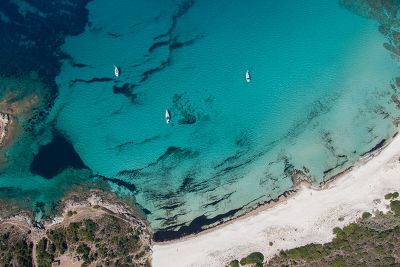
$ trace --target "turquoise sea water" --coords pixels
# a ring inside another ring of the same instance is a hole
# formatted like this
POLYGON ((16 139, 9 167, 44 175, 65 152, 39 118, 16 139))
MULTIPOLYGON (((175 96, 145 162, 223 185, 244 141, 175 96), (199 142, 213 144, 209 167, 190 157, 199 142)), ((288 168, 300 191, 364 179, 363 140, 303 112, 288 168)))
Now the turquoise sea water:
MULTIPOLYGON (((384 139, 388 139, 396 130, 395 124, 400 114, 391 100, 392 90, 389 85, 398 74, 398 63, 383 46, 385 39, 378 31, 376 22, 359 17, 340 7, 336 1, 268 1, 256 0, 246 4, 239 0, 157 1, 118 1, 94 0, 88 4, 89 24, 83 33, 66 39, 61 49, 71 57, 65 60, 56 81, 59 88, 59 94, 46 122, 68 138, 86 166, 98 177, 107 177, 113 190, 121 194, 133 194, 146 212, 152 228, 174 230, 199 218, 212 224, 219 218, 237 216, 259 204, 274 198, 293 187, 291 176, 295 170, 302 170, 314 182, 321 182, 350 166, 362 155, 384 139), (165 109, 171 110, 172 124, 166 125, 164 116, 165 109), (119 78, 113 76, 114 64, 122 70, 119 78), (246 84, 245 73, 249 69, 253 80, 246 84)), ((45 180, 19 169, 18 186, 26 190, 41 187, 47 192, 60 188, 69 187, 72 174, 45 180)), ((50 142, 52 134, 46 131, 37 143, 29 144, 30 149, 36 153, 39 146, 50 142)), ((2 179, 3 186, 17 186, 14 179, 2 179)), ((10 178, 18 171, 12 168, 3 174, 10 178)), ((46 199, 46 192, 38 196, 46 199)))

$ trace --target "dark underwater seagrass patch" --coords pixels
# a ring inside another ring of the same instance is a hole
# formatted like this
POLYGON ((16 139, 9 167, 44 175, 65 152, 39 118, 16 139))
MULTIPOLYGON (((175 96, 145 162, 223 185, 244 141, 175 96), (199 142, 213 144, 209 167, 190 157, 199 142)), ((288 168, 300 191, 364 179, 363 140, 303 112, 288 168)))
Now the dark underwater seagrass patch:
POLYGON ((39 175, 49 180, 63 171, 68 168, 82 169, 87 168, 76 151, 71 143, 65 138, 61 134, 56 134, 50 143, 47 144, 40 147, 38 153, 34 157, 30 167, 30 171, 34 174, 39 175))

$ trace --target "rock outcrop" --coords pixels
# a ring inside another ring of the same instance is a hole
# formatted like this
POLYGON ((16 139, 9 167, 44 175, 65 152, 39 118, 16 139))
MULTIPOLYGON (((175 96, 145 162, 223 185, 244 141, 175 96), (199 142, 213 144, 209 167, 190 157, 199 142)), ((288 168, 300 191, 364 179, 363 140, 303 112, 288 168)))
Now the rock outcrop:
MULTIPOLYGON (((54 207, 56 214, 40 222, 34 220, 33 214, 23 211, 7 217, 0 217, 0 246, 4 250, 0 255, 0 266, 54 266, 70 266, 75 263, 84 266, 151 266, 151 234, 147 224, 127 201, 118 198, 115 194, 101 190, 84 190, 77 187, 74 192, 67 194, 59 204, 54 207), (10 242, 2 243, 1 236, 10 236, 10 242), (18 240, 21 250, 13 246, 18 240)), ((0 211, 9 207, 0 204, 0 211)))
POLYGON ((4 144, 9 130, 10 122, 11 124, 11 119, 9 114, 3 113, 0 112, 0 149, 4 144))

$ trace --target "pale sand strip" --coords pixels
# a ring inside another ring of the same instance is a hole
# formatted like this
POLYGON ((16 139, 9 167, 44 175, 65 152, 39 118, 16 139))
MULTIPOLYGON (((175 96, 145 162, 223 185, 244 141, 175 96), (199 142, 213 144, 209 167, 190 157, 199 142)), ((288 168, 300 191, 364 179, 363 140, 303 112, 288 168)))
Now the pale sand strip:
POLYGON ((377 155, 363 164, 359 163, 354 169, 328 184, 324 190, 315 190, 305 187, 291 197, 268 209, 260 209, 251 216, 244 216, 230 223, 185 239, 167 243, 156 243, 153 248, 153 267, 175 266, 223 266, 232 259, 239 259, 254 251, 261 251, 266 257, 270 257, 282 249, 292 248, 314 242, 321 243, 330 241, 333 237, 332 229, 337 226, 344 226, 356 220, 364 211, 385 210, 388 202, 383 200, 384 194, 394 191, 400 191, 400 165, 399 161, 400 149, 400 133, 392 142, 377 155), (269 241, 273 242, 273 246, 268 245, 269 241), (340 217, 344 217, 343 221, 338 221, 340 217))

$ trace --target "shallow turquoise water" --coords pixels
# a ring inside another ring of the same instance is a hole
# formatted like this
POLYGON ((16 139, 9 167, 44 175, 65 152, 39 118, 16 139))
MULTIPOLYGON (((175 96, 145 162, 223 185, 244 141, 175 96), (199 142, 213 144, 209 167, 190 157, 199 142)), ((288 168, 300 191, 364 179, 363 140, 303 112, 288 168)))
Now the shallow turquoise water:
MULTIPOLYGON (((96 174, 135 185, 136 191, 130 192, 123 186, 111 183, 114 190, 122 194, 134 194, 139 204, 151 212, 148 217, 153 229, 163 229, 189 223, 195 218, 205 214, 209 218, 235 210, 227 217, 239 215, 258 204, 276 197, 293 186, 290 174, 294 169, 305 171, 314 182, 321 182, 351 165, 364 153, 395 132, 394 122, 400 115, 392 101, 389 84, 398 73, 398 64, 383 47, 384 37, 378 32, 376 23, 359 17, 342 8, 334 1, 253 1, 249 5, 237 0, 231 1, 135 1, 121 0, 118 4, 103 0, 94 0, 88 6, 90 24, 84 33, 67 39, 62 50, 72 57, 65 61, 57 81, 60 92, 48 121, 71 141, 84 163, 96 174), (165 124, 164 113, 167 108, 171 111, 172 125, 165 124), (126 95, 113 93, 113 88, 125 86, 133 89, 124 91, 126 95), (120 77, 113 77, 113 63, 122 69, 120 77), (253 76, 250 84, 245 82, 245 73, 248 68, 253 76)), ((44 188, 57 188, 57 179, 43 181, 44 188)), ((46 143, 49 137, 43 136, 41 143, 46 143)), ((68 185, 67 178, 62 184, 68 185)))

